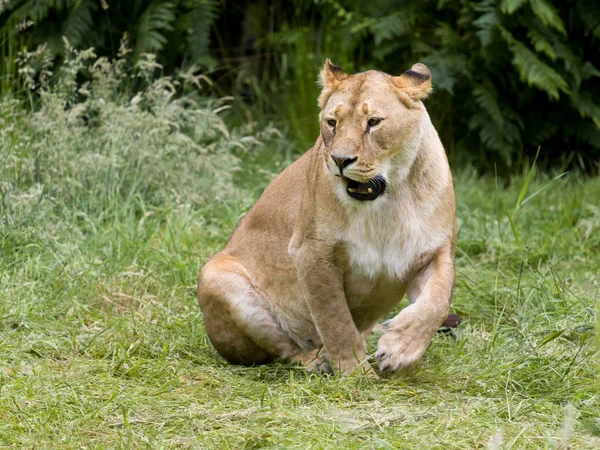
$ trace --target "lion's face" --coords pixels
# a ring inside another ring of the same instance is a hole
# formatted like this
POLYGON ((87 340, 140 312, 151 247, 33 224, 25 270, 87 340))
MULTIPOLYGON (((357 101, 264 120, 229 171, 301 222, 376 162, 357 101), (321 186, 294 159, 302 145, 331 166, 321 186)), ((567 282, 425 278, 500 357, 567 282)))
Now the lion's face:
POLYGON ((407 172, 414 161, 422 135, 422 120, 427 114, 420 100, 430 92, 431 86, 429 70, 421 64, 397 78, 377 71, 370 71, 349 76, 328 61, 322 74, 324 88, 320 98, 321 108, 320 120, 322 138, 325 145, 325 162, 330 173, 340 178, 342 183, 346 183, 347 195, 358 200, 373 200, 383 194, 393 172, 407 172))

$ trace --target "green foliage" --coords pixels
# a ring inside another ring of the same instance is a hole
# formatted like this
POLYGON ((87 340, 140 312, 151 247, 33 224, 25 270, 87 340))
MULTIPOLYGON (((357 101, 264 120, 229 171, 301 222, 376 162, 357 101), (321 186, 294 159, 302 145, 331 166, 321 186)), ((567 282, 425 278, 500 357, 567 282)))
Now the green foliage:
POLYGON ((311 146, 318 134, 316 99, 320 91, 314 80, 327 56, 349 72, 374 68, 398 75, 420 60, 431 68, 435 92, 427 105, 453 164, 471 163, 483 171, 505 174, 526 164, 540 145, 540 165, 577 163, 590 172, 596 170, 600 154, 598 142, 600 118, 600 3, 596 0, 476 0, 406 2, 399 0, 294 0, 288 3, 265 0, 222 2, 215 0, 135 0, 124 2, 97 0, 10 0, 0 12, 0 88, 4 94, 13 92, 18 73, 17 54, 27 47, 31 52, 43 43, 51 56, 62 56, 64 35, 75 49, 93 47, 97 55, 113 58, 118 51, 117 44, 125 32, 134 50, 132 57, 139 60, 146 53, 155 53, 163 71, 168 74, 180 67, 202 66, 220 80, 215 90, 218 96, 236 94, 238 121, 273 122, 303 147, 311 146))
MULTIPOLYGON (((209 32, 220 8, 219 0, 143 0, 121 1, 99 0, 9 0, 0 10, 0 55, 10 53, 1 63, 10 83, 17 78, 15 67, 4 68, 15 56, 18 51, 45 43, 52 55, 63 55, 62 36, 66 37, 74 48, 93 47, 98 55, 114 57, 117 51, 115 45, 126 32, 134 49, 134 55, 137 59, 144 53, 158 53, 162 64, 170 72, 182 65, 186 68, 194 65, 209 68, 214 67, 214 61, 209 54, 209 32)), ((7 93, 8 86, 2 92, 7 93)))
POLYGON ((557 10, 545 0, 530 0, 530 4, 531 8, 534 13, 540 20, 543 24, 547 26, 555 29, 561 33, 566 34, 565 28, 562 19, 561 19, 557 10))
POLYGON ((97 0, 80 0, 75 2, 69 10, 62 28, 63 33, 72 45, 78 48, 85 42, 86 36, 94 27, 94 17, 98 11, 100 4, 97 0))
MULTIPOLYGON (((228 109, 227 100, 210 99, 200 95, 209 82, 207 78, 192 71, 182 72, 175 76, 154 79, 153 75, 160 67, 148 54, 134 64, 123 57, 112 61, 104 57, 97 58, 93 50, 77 51, 66 41, 63 64, 59 70, 58 83, 46 84, 32 77, 33 71, 22 70, 28 78, 26 83, 40 99, 35 110, 27 114, 12 99, 0 103, 0 123, 11 124, 0 129, 1 166, 0 177, 7 195, 0 216, 10 219, 15 213, 9 198, 20 195, 45 196, 62 199, 61 215, 81 214, 118 220, 108 208, 116 197, 129 205, 128 214, 140 215, 140 208, 159 208, 166 202, 176 202, 186 208, 197 208, 216 198, 235 194, 233 180, 241 168, 241 157, 275 134, 271 129, 256 131, 248 126, 232 129, 226 125, 218 113, 228 109), (132 78, 137 79, 137 91, 130 93, 132 78), (83 76, 89 80, 84 83, 77 81, 83 76), (18 186, 6 180, 18 180, 18 186), (91 196, 95 203, 86 203, 91 196)), ((37 52, 23 56, 23 69, 46 56, 37 52)), ((122 43, 120 55, 130 53, 122 43)), ((237 195, 239 200, 244 201, 243 191, 237 195)))
POLYGON ((530 50, 526 45, 515 39, 506 30, 501 29, 503 37, 506 40, 513 55, 512 62, 519 74, 521 80, 531 86, 547 92, 552 99, 558 100, 561 92, 568 93, 568 85, 564 78, 556 71, 551 67, 543 62, 534 51, 530 50))
POLYGON ((273 58, 286 64, 287 74, 284 86, 264 94, 270 97, 278 94, 277 107, 285 104, 288 111, 295 111, 294 126, 300 128, 296 134, 305 146, 310 144, 316 136, 316 107, 308 104, 317 95, 316 88, 298 95, 299 80, 314 78, 326 56, 349 72, 374 68, 398 75, 418 61, 424 62, 432 70, 435 93, 428 101, 428 107, 453 162, 461 164, 468 161, 483 170, 505 173, 524 163, 541 146, 540 163, 545 164, 562 164, 570 160, 583 162, 588 170, 595 170, 600 154, 596 139, 600 117, 597 108, 600 103, 600 38, 600 10, 597 2, 586 0, 565 1, 535 0, 491 0, 447 2, 441 1, 410 2, 375 0, 367 2, 333 1, 324 2, 297 0, 293 12, 286 9, 278 11, 278 25, 267 41, 257 41, 260 51, 272 52, 273 58))
POLYGON ((526 0, 502 0, 501 5, 502 12, 510 15, 517 11, 520 8, 528 1, 526 0))
POLYGON ((136 56, 145 53, 153 53, 162 49, 167 41, 166 33, 173 31, 173 23, 175 19, 175 3, 171 1, 153 1, 141 15, 138 25, 138 33, 136 41, 136 56))

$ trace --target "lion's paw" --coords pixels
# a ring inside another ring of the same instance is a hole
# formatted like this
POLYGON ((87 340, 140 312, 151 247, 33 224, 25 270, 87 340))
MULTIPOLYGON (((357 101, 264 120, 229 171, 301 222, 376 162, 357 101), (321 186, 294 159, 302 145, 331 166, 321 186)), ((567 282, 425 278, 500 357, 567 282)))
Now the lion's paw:
POLYGON ((291 357, 290 360, 295 363, 303 366, 307 371, 315 373, 334 373, 326 357, 325 352, 321 349, 317 349, 299 353, 291 357))
POLYGON ((400 314, 390 325, 388 329, 379 340, 377 350, 375 357, 382 372, 388 371, 394 372, 400 369, 407 369, 421 358, 427 349, 434 335, 434 331, 428 330, 421 321, 408 314, 404 315, 400 314))

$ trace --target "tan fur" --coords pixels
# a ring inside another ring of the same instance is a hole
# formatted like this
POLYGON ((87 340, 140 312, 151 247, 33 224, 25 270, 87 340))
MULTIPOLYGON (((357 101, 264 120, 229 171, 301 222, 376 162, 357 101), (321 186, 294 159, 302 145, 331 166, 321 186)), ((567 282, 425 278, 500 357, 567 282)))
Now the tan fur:
POLYGON ((379 318, 387 313, 407 294, 412 304, 386 323, 375 357, 381 370, 408 367, 423 355, 437 329, 448 316, 453 281, 456 231, 455 202, 452 179, 443 147, 421 100, 431 92, 431 73, 422 63, 397 77, 374 71, 349 75, 327 60, 321 75, 323 89, 319 98, 321 134, 313 147, 274 180, 239 225, 224 250, 212 258, 200 273, 198 291, 207 333, 218 352, 232 363, 251 364, 286 358, 313 369, 330 370, 343 374, 362 372, 373 375, 366 357, 364 340, 379 318), (333 158, 357 158, 343 170, 343 176, 363 183, 382 175, 388 183, 384 194, 372 201, 357 201, 346 192, 347 184, 333 158), (384 119, 375 126, 368 126, 370 118, 384 119))

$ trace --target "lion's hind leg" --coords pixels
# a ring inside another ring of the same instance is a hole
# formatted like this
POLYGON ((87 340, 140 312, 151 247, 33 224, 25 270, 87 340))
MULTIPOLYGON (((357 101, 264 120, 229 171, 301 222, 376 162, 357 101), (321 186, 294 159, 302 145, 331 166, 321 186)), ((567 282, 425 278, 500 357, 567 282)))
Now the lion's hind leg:
POLYGON ((227 255, 216 255, 203 268, 198 281, 199 302, 202 309, 205 327, 212 344, 221 356, 231 363, 245 365, 262 364, 278 358, 291 358, 300 352, 300 348, 281 330, 266 301, 251 283, 249 276, 243 265, 237 258, 227 255))

